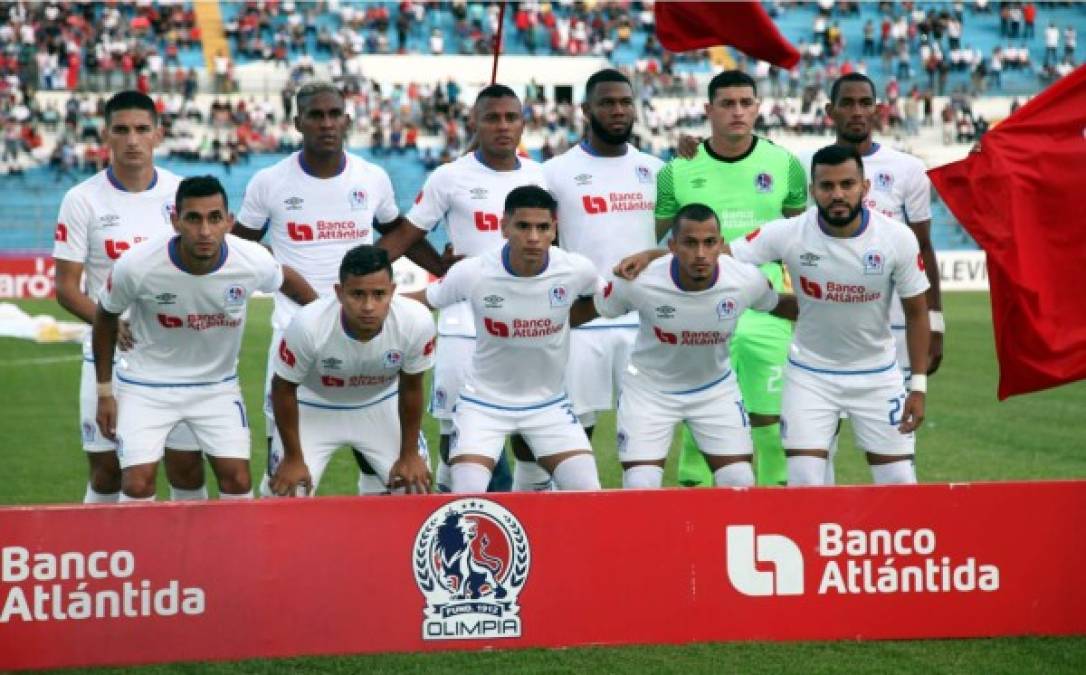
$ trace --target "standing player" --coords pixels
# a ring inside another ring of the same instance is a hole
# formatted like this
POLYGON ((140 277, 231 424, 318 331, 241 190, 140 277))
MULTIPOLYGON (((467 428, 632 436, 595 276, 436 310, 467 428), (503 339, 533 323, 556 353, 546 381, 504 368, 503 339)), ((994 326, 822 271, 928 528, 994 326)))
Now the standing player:
POLYGON ((122 473, 122 501, 153 501, 158 464, 168 432, 181 422, 188 425, 209 460, 218 480, 221 499, 251 498, 249 466, 250 438, 248 423, 237 379, 237 365, 249 298, 254 291, 280 291, 303 305, 316 297, 309 285, 289 268, 281 267, 263 247, 228 235, 233 224, 225 192, 217 179, 207 176, 184 179, 178 186, 172 222, 178 236, 163 237, 136 248, 115 265, 101 292, 92 335, 97 383, 97 421, 102 434, 116 440, 122 473), (116 389, 110 359, 117 342, 121 313, 129 309, 134 346, 116 366, 116 389))
MULTIPOLYGON (((558 203, 559 245, 565 250, 580 254, 592 260, 601 276, 607 274, 624 256, 656 246, 653 215, 656 198, 656 174, 664 163, 628 144, 637 114, 630 79, 614 69, 604 69, 592 75, 587 81, 582 111, 588 123, 584 141, 544 164, 546 183, 558 203)), ((610 410, 637 333, 638 315, 632 312, 623 316, 599 318, 572 330, 567 386, 574 410, 591 438, 597 411, 610 410)))
MULTIPOLYGON (((403 224, 380 239, 377 245, 386 249, 393 260, 424 240, 425 235, 443 222, 456 255, 474 257, 501 247, 503 240, 500 225, 505 199, 512 189, 526 185, 544 186, 543 170, 538 162, 516 155, 524 126, 522 105, 513 90, 503 85, 495 84, 482 89, 476 99, 472 111, 478 149, 436 169, 428 178, 403 224)), ((438 344, 430 412, 439 420, 441 435, 439 454, 441 458, 437 475, 439 488, 447 488, 449 483, 447 460, 452 430, 453 409, 470 364, 476 343, 475 324, 470 303, 462 302, 441 309, 438 321, 438 344)), ((514 437, 513 448, 517 458, 512 484, 514 490, 546 489, 550 482, 549 474, 537 466, 520 438, 514 437)), ((507 467, 502 453, 491 490, 508 490, 507 467)))
POLYGON ((362 244, 348 252, 341 263, 334 297, 322 298, 297 312, 278 346, 272 388, 272 398, 277 428, 270 461, 271 486, 262 486, 262 495, 294 495, 298 485, 315 494, 326 465, 338 447, 349 445, 361 454, 391 488, 406 487, 409 492, 428 492, 430 481, 425 443, 421 433, 425 371, 432 367, 435 342, 434 324, 430 311, 416 301, 395 295, 391 264, 385 250, 362 244))
POLYGON ((800 216, 769 223, 751 236, 731 243, 731 252, 737 259, 756 264, 781 259, 798 282, 800 314, 786 369, 782 408, 782 437, 788 458, 789 485, 824 485, 827 460, 842 412, 852 420, 857 445, 866 451, 875 484, 915 483, 915 430, 923 423, 929 334, 925 292, 930 288, 916 238, 907 226, 863 205, 870 188, 860 154, 853 147, 834 145, 818 150, 812 160, 812 193, 817 205, 800 216), (904 308, 909 356, 916 369, 907 394, 890 329, 889 316, 895 290, 904 308))
POLYGON ((459 394, 454 417, 454 437, 449 451, 453 492, 484 493, 507 435, 520 433, 543 468, 551 475, 560 490, 599 489, 599 479, 589 440, 575 416, 562 384, 569 354, 569 325, 592 317, 591 298, 600 280, 590 260, 554 247, 556 202, 546 190, 537 186, 521 186, 508 193, 501 222, 507 244, 456 264, 442 282, 412 296, 440 309, 462 301, 471 302, 478 338, 470 369, 459 394))
MULTIPOLYGON (((710 121, 711 137, 702 143, 693 159, 675 159, 663 168, 658 176, 657 235, 662 237, 680 207, 689 203, 705 203, 715 211, 721 224, 723 238, 728 241, 745 236, 769 220, 801 213, 807 204, 805 174, 797 159, 788 151, 753 133, 760 105, 754 80, 740 71, 724 71, 710 81, 705 112, 710 121)), ((752 310, 741 317, 731 345, 739 385, 749 410, 755 449, 755 474, 759 485, 783 484, 787 476, 779 429, 781 377, 792 329, 788 321, 752 310)), ((711 476, 688 431, 684 431, 683 451, 680 458, 679 481, 685 485, 711 485, 711 476)), ((784 288, 783 271, 777 262, 769 262, 761 269, 779 291, 784 288)))
MULTIPOLYGON (((298 271, 320 295, 331 296, 340 262, 347 251, 356 245, 373 243, 373 227, 393 227, 400 217, 390 179, 384 169, 344 150, 346 137, 351 123, 342 95, 332 84, 316 82, 305 85, 296 94, 295 128, 302 134, 302 150, 257 173, 248 185, 233 234, 257 242, 268 232, 272 251, 278 261, 298 271)), ((269 390, 280 337, 299 307, 289 298, 277 292, 272 320, 273 332, 269 350, 265 387, 265 413, 269 447, 274 424, 269 390)), ((384 492, 384 486, 360 455, 355 455, 362 471, 359 480, 359 494, 384 492)), ((438 274, 444 270, 432 249, 423 244, 411 254, 418 263, 438 274)))
POLYGON ((635 281, 615 280, 595 296, 596 309, 604 316, 619 316, 634 310, 641 318, 636 344, 624 377, 618 415, 618 453, 623 469, 624 488, 660 488, 666 459, 676 423, 685 421, 708 463, 716 486, 749 486, 755 484, 751 463, 753 447, 744 405, 731 370, 728 343, 743 312, 749 307, 764 312, 788 312, 795 317, 795 301, 790 295, 778 310, 778 295, 759 269, 723 255, 719 221, 709 207, 696 203, 683 206, 674 217, 669 255, 653 262, 635 281))
MULTIPOLYGON (((104 141, 111 153, 111 166, 69 190, 61 205, 55 236, 56 281, 58 304, 90 324, 94 318, 97 297, 115 260, 137 243, 171 233, 170 216, 179 177, 153 165, 153 150, 162 137, 153 100, 137 91, 124 91, 113 96, 105 105, 104 141), (80 282, 85 272, 85 291, 80 282)), ((99 434, 95 420, 97 400, 94 389, 94 364, 89 335, 83 346, 83 362, 79 399, 83 446, 89 461, 89 479, 83 503, 115 503, 120 496, 121 472, 114 441, 99 434)), ((173 500, 206 499, 202 455, 187 426, 180 425, 168 435, 165 463, 173 500)), ((118 343, 123 350, 133 347, 127 321, 120 322, 118 343)))

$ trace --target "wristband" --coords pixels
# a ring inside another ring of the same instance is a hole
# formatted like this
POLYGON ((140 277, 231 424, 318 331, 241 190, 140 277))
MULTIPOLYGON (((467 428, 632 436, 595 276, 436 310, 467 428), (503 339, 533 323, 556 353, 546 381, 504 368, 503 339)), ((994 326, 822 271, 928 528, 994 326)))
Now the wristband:
POLYGON ((910 388, 910 392, 914 392, 927 393, 927 375, 923 374, 915 374, 911 376, 910 388))
POLYGON ((97 397, 113 397, 113 388, 112 381, 107 382, 100 382, 96 383, 97 397))
POLYGON ((929 326, 931 332, 945 333, 945 323, 943 313, 938 310, 929 310, 929 326))

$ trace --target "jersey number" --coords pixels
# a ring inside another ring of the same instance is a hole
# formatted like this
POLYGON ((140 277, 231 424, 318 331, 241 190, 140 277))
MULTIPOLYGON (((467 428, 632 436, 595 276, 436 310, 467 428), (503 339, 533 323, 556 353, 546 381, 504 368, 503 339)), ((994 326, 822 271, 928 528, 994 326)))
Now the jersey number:
POLYGON ((889 424, 892 426, 898 426, 901 422, 901 415, 905 398, 904 393, 896 397, 888 400, 890 405, 889 416, 889 424))

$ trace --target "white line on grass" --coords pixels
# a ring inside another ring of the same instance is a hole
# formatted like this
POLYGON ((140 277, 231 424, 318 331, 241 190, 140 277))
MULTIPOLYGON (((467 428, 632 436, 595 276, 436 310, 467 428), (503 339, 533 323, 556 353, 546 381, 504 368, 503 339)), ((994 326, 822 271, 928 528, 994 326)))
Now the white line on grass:
POLYGON ((29 365, 37 365, 58 363, 76 361, 83 358, 81 354, 73 355, 19 359, 5 361, 0 361, 0 367, 13 367, 29 365))

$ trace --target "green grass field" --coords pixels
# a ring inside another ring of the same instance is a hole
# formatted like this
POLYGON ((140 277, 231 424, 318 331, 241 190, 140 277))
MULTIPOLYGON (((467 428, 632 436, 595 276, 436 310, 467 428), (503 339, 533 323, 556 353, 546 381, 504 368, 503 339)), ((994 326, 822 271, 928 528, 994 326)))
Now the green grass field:
MULTIPOLYGON (((227 664, 197 664, 148 667, 145 672, 337 672, 491 672, 501 670, 532 673, 617 671, 622 672, 877 672, 1086 673, 1086 638, 1018 639, 796 644, 740 643, 675 647, 638 647, 513 651, 509 652, 307 658, 227 664)), ((918 472, 924 482, 1086 478, 1086 450, 1079 416, 1086 408, 1086 382, 999 403, 995 396, 997 372, 987 294, 962 293, 944 297, 948 328, 944 367, 931 381, 926 422, 919 439, 918 472)), ((80 365, 79 346, 71 344, 40 344, 0 338, 0 400, 7 400, 0 422, 8 470, 0 496, 0 504, 69 503, 81 501, 87 476, 77 421, 77 387, 80 365)), ((266 458, 260 400, 270 326, 270 301, 253 302, 239 366, 242 385, 254 430, 253 473, 263 470, 266 458)), ((614 451, 614 416, 603 416, 594 438, 604 487, 617 487, 622 480, 614 451)), ((357 473, 348 452, 339 453, 322 481, 321 494, 354 494, 357 473)), ((838 461, 838 481, 844 483, 869 483, 867 468, 845 432, 838 461)), ((53 302, 29 301, 19 303, 28 313, 66 316, 53 302)), ((432 448, 436 446, 436 425, 429 419, 424 427, 432 448)), ((674 466, 670 466, 665 480, 674 485, 674 466)))

